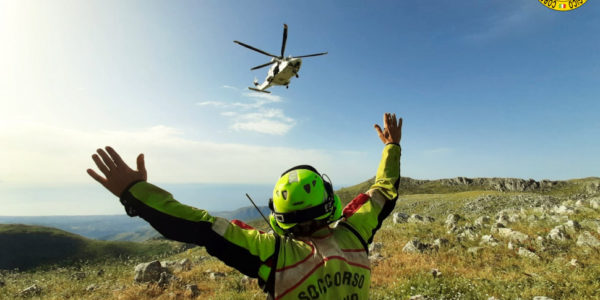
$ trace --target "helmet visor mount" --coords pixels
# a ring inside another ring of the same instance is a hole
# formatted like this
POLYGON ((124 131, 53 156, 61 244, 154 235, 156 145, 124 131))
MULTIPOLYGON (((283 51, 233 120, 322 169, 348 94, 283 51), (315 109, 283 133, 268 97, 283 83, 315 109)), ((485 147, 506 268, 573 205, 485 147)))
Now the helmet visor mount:
POLYGON ((293 223, 300 223, 311 220, 315 219, 326 214, 330 214, 334 209, 334 202, 332 199, 328 199, 327 201, 319 205, 306 209, 300 210, 284 213, 279 213, 275 211, 272 212, 276 220, 280 223, 284 223, 288 224, 293 223))

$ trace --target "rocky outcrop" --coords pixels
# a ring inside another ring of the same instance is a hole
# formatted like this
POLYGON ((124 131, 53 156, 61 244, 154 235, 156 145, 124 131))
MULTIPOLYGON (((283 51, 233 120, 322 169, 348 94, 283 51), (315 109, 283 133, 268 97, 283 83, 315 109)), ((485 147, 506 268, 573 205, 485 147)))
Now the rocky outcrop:
POLYGON ((161 262, 161 266, 170 270, 171 271, 187 271, 191 269, 192 267, 192 263, 190 259, 186 258, 178 261, 163 261, 161 262))
POLYGON ((417 214, 412 214, 407 220, 408 223, 427 224, 434 222, 435 220, 434 218, 427 216, 421 216, 417 214))
POLYGON ((422 253, 426 251, 431 249, 431 245, 423 243, 421 243, 418 239, 414 239, 410 241, 403 247, 402 252, 409 253, 422 253))
POLYGON ((538 255, 531 251, 526 248, 520 247, 518 250, 517 254, 522 257, 524 257, 535 260, 539 260, 540 258, 538 255))
POLYGON ((490 246, 494 247, 498 246, 499 242, 497 239, 496 239, 491 235, 483 235, 481 238, 480 245, 485 246, 490 246))
POLYGON ((161 273, 165 272, 167 268, 163 268, 159 261, 155 260, 147 263, 143 263, 139 264, 135 267, 135 271, 134 281, 139 283, 150 282, 158 282, 161 277, 161 273))
POLYGON ((185 294, 187 297, 195 299, 196 297, 200 295, 200 291, 197 285, 195 284, 187 284, 185 288, 185 294))
POLYGON ((586 246, 594 248, 600 248, 600 240, 593 235, 588 231, 584 231, 578 238, 576 244, 579 246, 586 246))
POLYGON ((506 238, 512 241, 523 242, 525 242, 530 237, 528 235, 518 231, 513 230, 509 228, 498 228, 498 230, 497 234, 501 237, 506 238))
POLYGON ((550 239, 556 241, 565 241, 571 238, 570 237, 564 228, 564 225, 559 225, 555 227, 548 233, 548 239, 550 239))
POLYGON ((375 242, 369 245, 369 253, 379 253, 383 247, 383 243, 381 242, 375 242))
POLYGON ((409 217, 407 214, 401 212, 397 212, 393 214, 393 222, 396 224, 406 223, 409 217))
POLYGON ((506 178, 477 178, 458 177, 454 178, 437 180, 443 185, 454 186, 459 186, 463 185, 468 186, 477 186, 486 187, 495 190, 505 192, 521 192, 538 191, 551 188, 561 183, 558 181, 552 181, 548 180, 536 181, 532 179, 506 178))

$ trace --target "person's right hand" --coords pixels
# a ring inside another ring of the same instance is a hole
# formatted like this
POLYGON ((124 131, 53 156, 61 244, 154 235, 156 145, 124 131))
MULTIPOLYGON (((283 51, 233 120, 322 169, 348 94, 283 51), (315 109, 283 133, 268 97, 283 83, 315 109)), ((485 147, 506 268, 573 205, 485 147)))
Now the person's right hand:
POLYGON ((137 160, 137 171, 132 169, 124 162, 116 151, 107 145, 106 152, 102 148, 97 149, 97 154, 93 154, 92 158, 100 171, 104 174, 106 178, 104 178, 91 169, 87 169, 87 173, 111 192, 119 198, 126 188, 136 181, 147 181, 147 174, 143 154, 138 155, 137 160))
POLYGON ((385 144, 391 144, 389 143, 398 144, 400 143, 402 132, 402 118, 396 120, 396 114, 386 113, 383 115, 384 128, 383 132, 379 125, 375 124, 374 126, 381 140, 385 144))

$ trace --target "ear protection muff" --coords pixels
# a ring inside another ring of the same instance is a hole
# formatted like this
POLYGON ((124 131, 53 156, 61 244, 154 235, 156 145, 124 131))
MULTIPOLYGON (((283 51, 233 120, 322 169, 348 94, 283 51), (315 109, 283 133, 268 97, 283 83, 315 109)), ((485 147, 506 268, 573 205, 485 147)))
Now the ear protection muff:
POLYGON ((286 213, 280 213, 276 212, 274 206, 272 197, 269 200, 269 207, 271 211, 270 218, 270 224, 274 231, 280 234, 284 234, 287 231, 277 225, 277 221, 284 223, 298 223, 318 217, 330 212, 330 215, 328 221, 332 222, 338 220, 342 214, 342 209, 339 197, 334 193, 331 181, 326 174, 321 175, 315 168, 309 165, 300 165, 291 168, 282 173, 281 177, 294 170, 303 169, 311 171, 317 174, 322 179, 327 197, 323 203, 323 204, 303 210, 286 213))

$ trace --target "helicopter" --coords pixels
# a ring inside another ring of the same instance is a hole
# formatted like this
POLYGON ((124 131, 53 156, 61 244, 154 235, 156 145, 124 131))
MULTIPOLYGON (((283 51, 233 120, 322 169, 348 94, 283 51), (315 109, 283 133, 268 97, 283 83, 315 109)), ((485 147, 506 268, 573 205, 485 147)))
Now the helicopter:
POLYGON ((271 57, 271 61, 267 63, 251 68, 251 70, 259 69, 271 65, 264 82, 260 84, 256 78, 253 83, 255 87, 249 87, 250 90, 266 93, 271 93, 267 89, 274 85, 281 85, 289 88, 290 79, 294 76, 297 78, 299 77, 298 73, 300 69, 302 62, 301 58, 325 55, 327 52, 298 56, 293 57, 293 56, 284 57, 284 53, 286 45, 288 28, 287 24, 284 24, 282 48, 281 49, 281 55, 277 56, 236 40, 233 42, 242 46, 260 53, 271 57))

